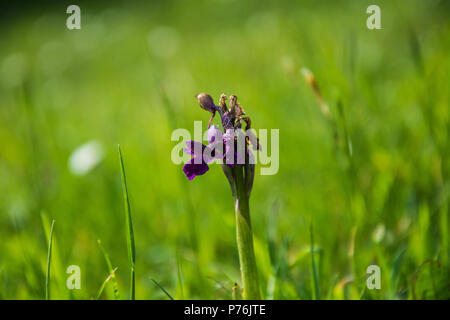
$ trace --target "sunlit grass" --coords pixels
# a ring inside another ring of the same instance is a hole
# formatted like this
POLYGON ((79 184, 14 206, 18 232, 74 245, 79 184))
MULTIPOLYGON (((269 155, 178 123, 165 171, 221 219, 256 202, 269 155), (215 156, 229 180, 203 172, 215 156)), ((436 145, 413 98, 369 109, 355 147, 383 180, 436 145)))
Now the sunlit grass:
POLYGON ((130 299, 133 300, 135 299, 135 259, 135 247, 134 234, 131 213, 126 177, 123 159, 121 149, 119 144, 118 149, 121 175, 123 190, 123 195, 125 211, 126 230, 127 240, 127 244, 130 267, 130 299))

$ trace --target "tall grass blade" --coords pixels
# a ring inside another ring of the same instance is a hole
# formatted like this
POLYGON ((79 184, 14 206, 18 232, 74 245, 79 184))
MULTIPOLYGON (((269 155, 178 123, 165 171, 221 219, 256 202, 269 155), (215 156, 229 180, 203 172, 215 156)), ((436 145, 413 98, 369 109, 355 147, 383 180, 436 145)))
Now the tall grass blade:
POLYGON ((55 220, 52 220, 49 237, 48 248, 47 263, 46 282, 45 300, 50 300, 50 275, 51 259, 52 247, 52 243, 54 228, 55 220))
POLYGON ((319 280, 318 273, 315 261, 314 252, 315 254, 314 245, 313 227, 311 222, 310 231, 310 245, 311 259, 312 269, 314 284, 314 296, 316 300, 320 300, 321 299, 320 294, 319 280))
POLYGON ((183 301, 184 297, 183 278, 183 274, 182 270, 181 259, 179 250, 177 250, 177 260, 176 258, 177 266, 177 280, 178 284, 179 292, 180 297, 178 297, 178 291, 177 294, 177 298, 181 298, 183 301))
POLYGON ((115 278, 115 272, 117 269, 116 267, 115 269, 111 271, 111 272, 102 284, 98 291, 97 295, 96 296, 95 300, 99 300, 103 292, 106 285, 110 280, 115 278))
POLYGON ((134 235, 131 214, 130 204, 128 194, 126 178, 123 159, 121 149, 119 144, 118 149, 120 164, 122 182, 123 190, 124 203, 126 223, 127 242, 128 252, 130 267, 130 299, 135 301, 135 248, 134 235))
POLYGON ((153 279, 150 280, 161 290, 161 291, 165 293, 170 300, 174 300, 174 299, 160 284, 153 279))
POLYGON ((120 294, 116 277, 114 271, 118 269, 116 268, 114 269, 113 267, 109 256, 102 244, 100 240, 98 240, 98 243, 101 250, 104 256, 108 267, 108 271, 109 271, 111 275, 111 279, 113 287, 114 297, 117 300, 121 299, 120 298, 120 294))
MULTIPOLYGON (((52 242, 52 248, 51 267, 53 272, 52 277, 53 283, 56 284, 59 289, 65 289, 66 275, 65 269, 67 268, 62 262, 60 252, 58 240, 54 239, 52 242)), ((50 219, 48 214, 45 210, 41 210, 41 221, 45 235, 45 240, 48 245, 48 241, 49 243, 50 230, 52 219, 50 219)), ((70 298, 74 290, 59 290, 59 298, 64 299, 70 298)))

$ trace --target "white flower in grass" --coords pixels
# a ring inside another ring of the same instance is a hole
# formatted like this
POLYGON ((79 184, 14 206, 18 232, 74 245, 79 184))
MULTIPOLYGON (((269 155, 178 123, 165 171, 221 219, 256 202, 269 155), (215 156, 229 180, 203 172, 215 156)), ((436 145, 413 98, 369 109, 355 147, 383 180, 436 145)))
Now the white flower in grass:
POLYGON ((73 151, 69 159, 69 163, 68 163, 70 171, 75 175, 85 175, 98 165, 102 161, 104 157, 103 147, 98 141, 92 140, 80 146, 73 151))

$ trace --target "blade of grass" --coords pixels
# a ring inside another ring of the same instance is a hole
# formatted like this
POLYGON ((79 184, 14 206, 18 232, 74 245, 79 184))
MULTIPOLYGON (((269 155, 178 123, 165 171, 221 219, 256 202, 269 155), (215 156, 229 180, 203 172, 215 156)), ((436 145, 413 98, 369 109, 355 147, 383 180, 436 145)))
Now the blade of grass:
POLYGON ((104 256, 108 267, 108 271, 110 272, 112 276, 111 279, 113 287, 114 294, 114 298, 117 300, 121 299, 120 298, 120 294, 116 277, 114 271, 118 268, 113 269, 113 267, 109 256, 102 244, 100 240, 98 240, 98 244, 104 256))
POLYGON ((52 220, 49 237, 48 248, 47 263, 46 282, 45 300, 50 300, 50 273, 51 261, 52 243, 54 228, 55 220, 52 220))
MULTIPOLYGON (((53 272, 52 277, 54 284, 57 284, 57 288, 61 289, 65 289, 66 276, 65 269, 61 261, 61 257, 57 239, 52 240, 52 248, 51 267, 53 272)), ((45 235, 45 240, 48 245, 50 233, 51 221, 48 214, 45 210, 41 210, 40 217, 41 215, 41 221, 45 235)), ((59 290, 59 298, 63 299, 70 298, 70 294, 72 293, 72 290, 59 290)))
POLYGON ((103 292, 106 285, 110 280, 115 278, 115 272, 117 269, 116 267, 115 269, 111 271, 111 272, 102 284, 98 291, 97 295, 95 299, 95 300, 99 300, 100 297, 103 292))
POLYGON ((128 194, 124 164, 121 149, 119 144, 118 149, 120 164, 123 192, 125 212, 126 223, 127 241, 128 253, 130 265, 130 299, 135 301, 135 248, 134 235, 131 215, 130 204, 128 194))
POLYGON ((174 300, 174 299, 160 284, 153 279, 150 280, 163 292, 167 295, 170 300, 174 300))
POLYGON ((320 300, 320 294, 319 279, 315 261, 314 252, 314 244, 313 227, 311 222, 310 229, 310 243, 311 259, 312 269, 314 284, 314 296, 316 300, 320 300))
POLYGON ((178 296, 178 291, 176 295, 177 297, 177 298, 181 298, 183 301, 184 297, 183 279, 183 275, 181 262, 181 258, 180 253, 178 248, 177 252, 176 256, 177 256, 176 260, 177 264, 177 279, 179 291, 179 297, 178 296))

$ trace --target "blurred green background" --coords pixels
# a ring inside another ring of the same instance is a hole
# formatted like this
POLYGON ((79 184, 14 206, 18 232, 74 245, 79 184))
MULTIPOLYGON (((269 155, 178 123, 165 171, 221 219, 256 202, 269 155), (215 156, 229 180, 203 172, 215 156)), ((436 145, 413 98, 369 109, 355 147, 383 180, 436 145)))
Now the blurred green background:
MULTIPOLYGON (((229 299, 233 283, 240 281, 235 235, 234 206, 228 184, 219 166, 213 165, 208 173, 189 182, 178 165, 171 163, 171 132, 178 127, 193 130, 193 121, 202 119, 205 127, 210 116, 199 107, 194 94, 208 91, 217 101, 220 93, 236 94, 256 129, 280 129, 280 170, 275 176, 256 176, 250 204, 263 297, 270 299, 314 299, 311 259, 310 225, 314 234, 314 250, 322 299, 450 299, 449 286, 450 107, 450 7, 448 1, 219 1, 77 2, 81 9, 81 30, 66 29, 68 2, 35 4, 17 3, 2 7, 0 54, 0 299, 44 299, 47 246, 45 228, 56 219, 50 293, 54 299, 92 299, 110 272, 96 240, 100 239, 115 267, 121 298, 128 298, 129 277, 124 213, 117 145, 121 143, 127 172, 136 242, 136 295, 138 299, 168 299, 150 279, 154 279, 177 299, 229 299), (330 122, 324 117, 300 71, 304 66, 314 73, 331 111, 330 122), (371 4, 380 5, 382 30, 366 29, 366 8, 371 4), (373 263, 381 267, 381 290, 366 289, 366 268, 373 263), (70 265, 81 266, 81 290, 66 289, 66 268, 70 265), (89 141, 88 158, 78 159, 74 152, 89 141)), ((113 299, 113 288, 109 282, 100 298, 113 299)))

